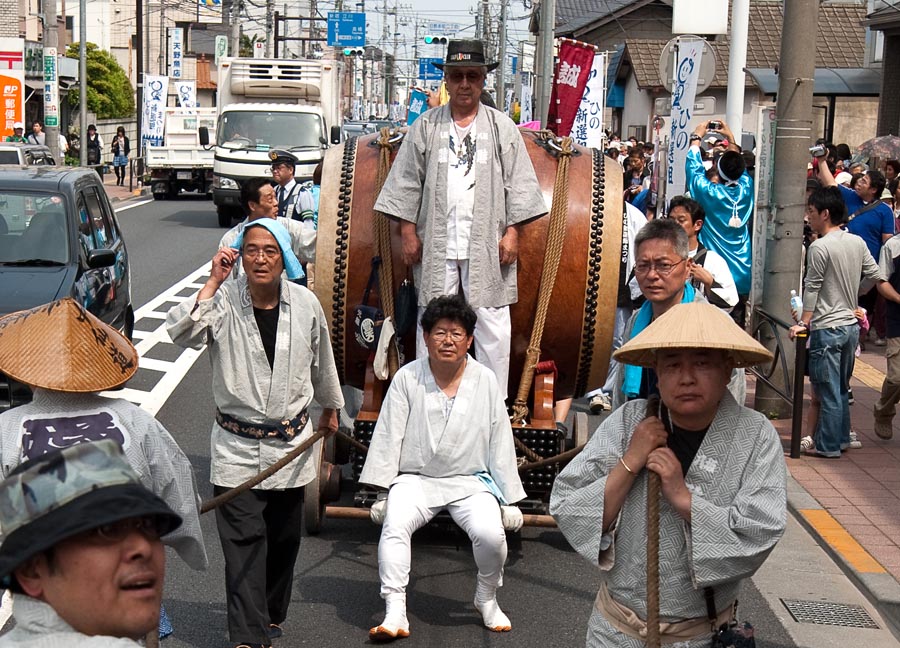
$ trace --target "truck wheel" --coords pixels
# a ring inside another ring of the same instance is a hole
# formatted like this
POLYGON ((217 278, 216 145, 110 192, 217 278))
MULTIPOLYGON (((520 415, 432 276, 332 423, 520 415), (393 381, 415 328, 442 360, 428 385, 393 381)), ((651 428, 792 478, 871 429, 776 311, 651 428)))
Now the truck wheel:
POLYGON ((170 184, 168 189, 167 198, 171 200, 177 199, 180 189, 179 185, 175 184, 170 184))
POLYGON ((217 211, 218 223, 220 227, 230 228, 232 224, 232 211, 227 207, 222 206, 218 206, 217 211))

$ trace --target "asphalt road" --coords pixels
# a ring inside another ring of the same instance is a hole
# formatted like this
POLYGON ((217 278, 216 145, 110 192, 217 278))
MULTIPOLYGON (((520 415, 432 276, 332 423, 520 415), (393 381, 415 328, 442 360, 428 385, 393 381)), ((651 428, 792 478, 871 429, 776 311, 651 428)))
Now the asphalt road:
MULTIPOLYGON (((514 625, 511 633, 499 635, 485 630, 472 606, 475 569, 467 539, 453 527, 429 527, 416 534, 413 550, 413 569, 407 597, 412 636, 401 643, 405 646, 583 646, 586 626, 596 591, 597 579, 592 567, 576 555, 556 530, 526 529, 519 540, 511 543, 504 584, 498 599, 514 625)), ((278 647, 367 645, 367 629, 382 620, 383 608, 378 592, 377 559, 378 528, 365 521, 326 520, 321 535, 304 538, 295 574, 292 613, 285 625, 285 636, 276 642, 278 647)), ((129 202, 117 205, 132 262, 134 304, 139 307, 211 258, 223 230, 217 226, 212 202, 189 197, 174 201, 152 202, 127 209, 129 202)), ((192 572, 173 554, 169 552, 165 605, 175 627, 175 635, 163 644, 171 648, 228 646, 224 600, 224 567, 213 515, 204 515, 203 526, 211 564, 207 573, 192 572)), ((204 500, 212 494, 208 481, 209 431, 214 410, 210 389, 210 367, 204 353, 157 414, 194 463, 197 484, 204 500)), ((741 616, 751 620, 757 629, 757 646, 770 648, 794 646, 777 617, 752 583, 746 584, 741 600, 741 616)))

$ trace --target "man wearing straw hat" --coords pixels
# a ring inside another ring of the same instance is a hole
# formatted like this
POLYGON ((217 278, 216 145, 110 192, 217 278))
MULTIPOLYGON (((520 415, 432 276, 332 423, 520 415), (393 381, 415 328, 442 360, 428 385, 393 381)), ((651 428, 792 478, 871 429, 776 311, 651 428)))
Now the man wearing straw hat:
POLYGON ((647 635, 646 582, 648 473, 656 473, 662 486, 659 510, 659 621, 663 643, 677 642, 685 648, 708 648, 713 622, 716 628, 732 619, 741 581, 755 573, 782 535, 786 524, 786 468, 779 436, 764 415, 739 405, 726 390, 732 368, 770 361, 771 354, 736 325, 726 313, 709 304, 696 302, 675 305, 614 354, 619 361, 655 368, 661 401, 653 407, 644 399, 627 402, 600 425, 582 452, 556 478, 549 508, 570 544, 601 571, 601 585, 588 626, 587 647, 643 648, 647 635))
POLYGON ((152 416, 126 400, 103 397, 98 393, 121 386, 138 370, 138 355, 133 345, 117 330, 105 324, 69 297, 30 310, 14 313, 0 319, 0 371, 34 389, 33 401, 0 413, 0 476, 5 477, 22 462, 35 459, 58 448, 109 439, 117 442, 145 487, 161 497, 185 522, 165 540, 193 570, 204 570, 207 566, 207 557, 199 521, 198 498, 190 462, 167 430, 152 416))
POLYGON ((142 486, 139 478, 126 461, 120 446, 110 439, 55 450, 18 466, 0 485, 0 507, 4 536, 0 549, 0 585, 13 591, 15 628, 0 638, 1 648, 125 648, 141 646, 137 640, 157 628, 163 587, 165 554, 161 538, 177 529, 182 520, 163 500, 142 486))
MULTIPOLYGON (((403 262, 412 267, 418 291, 419 320, 426 305, 437 296, 462 292, 478 316, 474 344, 477 360, 495 372, 502 392, 506 396, 510 358, 511 328, 509 305, 517 301, 518 226, 548 211, 521 136, 511 119, 499 111, 483 105, 480 100, 487 73, 499 65, 485 61, 483 42, 468 39, 449 41, 445 62, 434 65, 443 71, 450 99, 448 104, 428 110, 412 124, 375 204, 375 210, 400 220, 403 262)), ((428 356, 421 329, 417 333, 417 357, 428 356)))
MULTIPOLYGON (((231 247, 219 249, 213 259, 210 277, 195 299, 186 300, 168 312, 166 328, 177 345, 198 349, 208 345, 213 374, 212 387, 217 409, 211 437, 211 481, 217 496, 261 473, 314 434, 308 409, 314 399, 323 409, 317 428, 337 431, 337 410, 344 406, 324 311, 311 291, 290 281, 300 276, 300 263, 291 249, 290 235, 282 225, 269 217, 249 222, 231 247), (225 281, 239 260, 245 271, 238 279, 225 281)), ((226 564, 226 591, 230 640, 245 648, 269 647, 272 639, 281 635, 290 602, 294 568, 300 545, 303 487, 313 480, 319 468, 315 446, 254 488, 246 491, 216 509, 216 519, 226 564)))

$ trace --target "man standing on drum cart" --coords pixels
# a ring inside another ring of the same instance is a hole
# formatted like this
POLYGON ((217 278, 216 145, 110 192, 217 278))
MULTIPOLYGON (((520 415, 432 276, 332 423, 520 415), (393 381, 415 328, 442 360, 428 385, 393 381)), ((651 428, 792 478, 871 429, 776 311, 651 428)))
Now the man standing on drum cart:
MULTIPOLYGON (((548 211, 524 143, 514 123, 505 115, 480 103, 486 75, 499 64, 485 62, 483 43, 477 40, 454 40, 449 42, 445 62, 435 66, 444 71, 444 79, 451 99, 448 104, 428 110, 411 125, 375 205, 376 210, 400 220, 403 262, 412 266, 418 289, 419 318, 430 300, 441 295, 463 293, 478 315, 474 338, 476 358, 494 372, 504 397, 507 389, 510 355, 511 323, 509 305, 517 301, 518 229, 521 224, 548 211)), ((417 331, 417 357, 425 357, 427 353, 421 329, 417 331)))

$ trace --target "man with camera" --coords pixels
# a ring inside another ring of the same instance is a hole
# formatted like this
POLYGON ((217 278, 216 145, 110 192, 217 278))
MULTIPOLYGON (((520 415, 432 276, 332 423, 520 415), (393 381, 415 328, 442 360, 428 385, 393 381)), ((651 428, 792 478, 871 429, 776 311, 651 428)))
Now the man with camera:
MULTIPOLYGON (((858 179, 853 189, 837 184, 827 160, 827 148, 818 144, 810 149, 817 162, 819 180, 824 187, 837 186, 844 201, 848 215, 847 230, 863 239, 873 259, 879 259, 882 245, 895 234, 895 225, 892 208, 880 199, 886 184, 886 179, 881 172, 871 169, 858 179)), ((876 345, 881 346, 885 344, 886 329, 884 317, 875 317, 878 291, 874 287, 866 294, 859 297, 859 304, 869 312, 870 324, 875 328, 877 336, 876 345)))
POLYGON ((752 252, 749 227, 754 207, 754 193, 753 180, 746 171, 746 165, 733 134, 724 121, 711 120, 699 124, 691 136, 691 145, 686 158, 686 178, 691 197, 700 204, 706 215, 705 224, 698 236, 701 245, 724 258, 734 279, 739 297, 738 303, 731 312, 732 317, 740 326, 744 323, 746 299, 750 292, 752 252), (707 179, 700 149, 700 142, 707 133, 716 133, 724 136, 728 143, 727 150, 719 156, 716 165, 719 182, 707 179))

